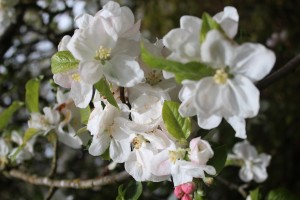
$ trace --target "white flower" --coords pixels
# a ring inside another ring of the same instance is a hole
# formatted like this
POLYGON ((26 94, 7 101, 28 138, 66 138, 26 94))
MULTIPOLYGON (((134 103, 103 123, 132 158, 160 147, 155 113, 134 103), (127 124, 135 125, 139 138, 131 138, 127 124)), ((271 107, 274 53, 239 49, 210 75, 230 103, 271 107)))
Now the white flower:
POLYGON ((245 141, 235 144, 233 148, 233 153, 235 154, 229 154, 229 159, 234 160, 232 161, 237 160, 238 162, 242 162, 242 166, 239 172, 239 176, 244 182, 248 182, 252 180, 253 180, 259 183, 264 181, 267 179, 268 175, 266 169, 266 168, 269 164, 271 159, 271 156, 264 153, 258 154, 254 146, 252 146, 246 139, 245 141))
POLYGON ((213 157, 214 153, 210 145, 207 141, 203 140, 199 137, 195 138, 194 138, 190 141, 189 148, 190 148, 189 159, 193 162, 201 165, 205 165, 209 159, 213 157))
POLYGON ((11 147, 6 143, 4 139, 0 138, 0 170, 4 169, 5 165, 9 162, 8 159, 8 155, 11 149, 11 147))
POLYGON ((209 129, 214 128, 219 125, 223 117, 229 122, 236 132, 236 136, 242 138, 246 138, 245 123, 244 119, 256 116, 259 109, 259 90, 254 86, 253 82, 261 79, 267 75, 271 70, 275 62, 275 54, 260 44, 246 43, 240 46, 230 43, 219 31, 213 30, 208 33, 204 42, 201 47, 202 56, 202 60, 216 70, 214 76, 206 77, 198 81, 183 81, 183 87, 179 95, 182 103, 178 111, 184 116, 190 116, 197 115, 198 119, 198 125, 205 129, 209 129))
POLYGON ((122 40, 118 40, 118 34, 109 26, 109 22, 100 16, 93 18, 86 28, 76 30, 67 46, 67 47, 76 59, 80 60, 79 67, 79 71, 80 79, 86 83, 92 85, 100 80, 103 75, 105 76, 107 80, 112 82, 120 86, 131 87, 142 81, 143 73, 135 59, 132 55, 127 55, 135 49, 131 49, 130 42, 123 42, 122 40))

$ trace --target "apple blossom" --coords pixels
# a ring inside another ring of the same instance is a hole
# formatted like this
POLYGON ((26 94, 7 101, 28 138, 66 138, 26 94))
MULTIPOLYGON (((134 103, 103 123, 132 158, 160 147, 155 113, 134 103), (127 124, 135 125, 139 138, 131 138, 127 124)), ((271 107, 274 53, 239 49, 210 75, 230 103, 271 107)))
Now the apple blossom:
POLYGON ((9 161, 8 159, 8 155, 11 149, 10 145, 8 144, 7 143, 3 138, 0 138, 0 170, 3 170, 6 165, 6 163, 7 165, 9 161))

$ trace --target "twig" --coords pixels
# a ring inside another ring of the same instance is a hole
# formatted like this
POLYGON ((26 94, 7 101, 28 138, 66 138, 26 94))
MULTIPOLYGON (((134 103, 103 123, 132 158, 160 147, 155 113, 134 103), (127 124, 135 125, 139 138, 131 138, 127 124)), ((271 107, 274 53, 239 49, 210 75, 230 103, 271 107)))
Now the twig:
POLYGON ((58 147, 58 142, 56 137, 51 143, 52 143, 53 147, 53 156, 51 164, 51 168, 49 172, 48 177, 51 178, 55 175, 57 167, 57 163, 58 147))
POLYGON ((288 74, 296 69, 300 64, 300 53, 293 58, 286 64, 282 67, 265 78, 259 82, 257 83, 257 87, 261 90, 267 87, 276 81, 282 78, 288 74))
POLYGON ((119 87, 120 93, 120 99, 123 104, 126 104, 125 92, 125 88, 123 87, 119 87))
POLYGON ((45 200, 50 200, 54 194, 57 189, 56 187, 50 187, 47 194, 46 195, 44 199, 45 200))
POLYGON ((225 185, 232 190, 236 190, 245 198, 247 197, 247 193, 244 189, 249 185, 243 185, 239 186, 233 183, 232 183, 225 179, 219 176, 215 178, 217 179, 215 180, 217 180, 223 184, 225 185))
POLYGON ((116 182, 120 182, 130 177, 128 173, 125 171, 121 172, 117 174, 91 179, 84 180, 78 179, 66 180, 62 180, 52 179, 48 177, 40 177, 35 175, 31 175, 21 171, 13 169, 5 173, 5 175, 10 178, 14 178, 19 179, 31 184, 51 187, 64 188, 86 189, 112 184, 116 182))

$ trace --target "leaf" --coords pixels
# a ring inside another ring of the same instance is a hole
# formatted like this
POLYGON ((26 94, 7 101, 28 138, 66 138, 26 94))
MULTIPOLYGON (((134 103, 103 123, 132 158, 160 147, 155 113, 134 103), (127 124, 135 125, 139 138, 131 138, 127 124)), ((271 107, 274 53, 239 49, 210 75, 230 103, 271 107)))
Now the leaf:
POLYGON ((19 101, 14 101, 11 105, 0 113, 0 130, 3 130, 8 124, 11 118, 14 113, 15 112, 24 105, 24 103, 19 101))
POLYGON ((108 83, 105 78, 103 78, 93 86, 99 91, 102 96, 106 97, 106 98, 110 104, 114 106, 118 109, 119 109, 118 105, 110 89, 110 87, 108 83))
POLYGON ((227 157, 227 153, 228 151, 226 145, 216 145, 218 146, 213 146, 212 148, 214 152, 214 156, 209 160, 207 164, 210 165, 214 166, 216 170, 216 175, 219 174, 224 167, 226 162, 227 157))
POLYGON ((25 102, 26 106, 30 113, 35 112, 39 112, 39 93, 40 83, 40 79, 36 78, 29 80, 26 84, 25 89, 26 87, 25 102))
POLYGON ((128 185, 125 190, 126 190, 125 196, 124 196, 126 200, 138 200, 138 199, 141 195, 143 190, 143 186, 142 186, 141 182, 131 181, 128 185))
POLYGON ((204 12, 202 16, 202 25, 200 35, 200 40, 201 44, 205 39, 207 34, 210 30, 216 29, 221 30, 221 27, 220 26, 208 13, 204 12))
POLYGON ((76 59, 74 57, 69 51, 59 51, 53 55, 51 59, 51 70, 53 74, 61 73, 66 72, 70 70, 75 69, 78 67, 79 61, 76 59))
POLYGON ((251 200, 260 200, 261 198, 260 197, 260 193, 259 188, 258 186, 255 190, 251 190, 250 192, 251 200))
POLYGON ((111 160, 110 155, 109 148, 107 148, 103 154, 102 153, 101 157, 103 160, 107 160, 107 161, 111 160))
POLYGON ((266 200, 296 200, 300 198, 297 197, 292 193, 288 190, 284 188, 278 188, 276 189, 275 189, 269 192, 269 194, 267 196, 266 200))
POLYGON ((163 105, 162 114, 163 120, 167 130, 175 139, 180 140, 186 140, 189 136, 191 133, 191 122, 190 118, 186 117, 187 118, 182 117, 179 112, 178 109, 180 105, 179 103, 170 101, 165 101, 163 105))
POLYGON ((85 124, 86 126, 88 122, 88 121, 91 111, 90 106, 85 107, 87 108, 80 109, 81 123, 85 124))
POLYGON ((118 195, 116 199, 117 200, 125 200, 124 196, 126 191, 126 190, 123 189, 123 184, 121 184, 118 188, 118 195))
POLYGON ((181 82, 186 79, 191 80, 199 80, 204 77, 213 75, 214 74, 214 70, 205 64, 204 63, 196 62, 191 62, 184 64, 174 61, 168 60, 162 57, 155 56, 150 53, 143 47, 142 48, 142 59, 143 61, 148 67, 156 69, 164 70, 170 72, 174 74, 177 82, 181 82))

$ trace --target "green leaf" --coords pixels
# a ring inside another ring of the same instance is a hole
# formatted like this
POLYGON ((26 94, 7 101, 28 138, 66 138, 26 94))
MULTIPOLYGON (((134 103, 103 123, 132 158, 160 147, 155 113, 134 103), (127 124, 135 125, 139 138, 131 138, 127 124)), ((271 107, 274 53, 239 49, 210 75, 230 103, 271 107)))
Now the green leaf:
POLYGON ((25 133, 23 137, 23 142, 14 153, 14 154, 10 156, 10 158, 12 161, 13 162, 16 158, 17 156, 26 145, 29 140, 31 139, 40 132, 39 130, 32 128, 28 128, 25 133))
POLYGON ((164 70, 170 72, 174 74, 177 82, 181 82, 186 79, 191 80, 199 80, 204 77, 213 75, 214 74, 214 70, 205 64, 204 63, 196 62, 191 62, 184 64, 174 61, 168 60, 162 57, 155 56, 150 53, 143 47, 142 48, 142 59, 143 61, 148 67, 156 69, 164 70))
POLYGON ((182 117, 179 112, 178 109, 180 105, 179 103, 170 101, 165 101, 163 105, 162 114, 163 120, 167 130, 175 139, 180 140, 186 140, 189 136, 191 133, 192 128, 191 126, 191 122, 190 118, 186 117, 187 118, 182 117))
POLYGON ((126 200, 138 200, 138 199, 141 195, 143 190, 143 186, 142 186, 141 182, 131 181, 128 185, 125 190, 126 190, 125 196, 124 196, 126 200))
POLYGON ((90 106, 85 107, 87 108, 80 109, 81 123, 85 124, 86 126, 88 122, 88 121, 91 111, 90 106))
POLYGON ((118 105, 110 89, 110 87, 108 83, 105 78, 102 78, 99 82, 94 85, 95 88, 99 91, 102 96, 105 96, 109 103, 114 106, 118 109, 119 109, 118 105))
POLYGON ((26 106, 31 113, 34 112, 39 112, 39 93, 40 83, 40 79, 36 78, 29 80, 26 84, 25 89, 26 87, 25 102, 26 106))
POLYGON ((75 69, 78 67, 79 61, 75 59, 71 52, 67 51, 59 51, 53 55, 51 59, 51 69, 53 74, 61 73, 66 72, 70 70, 75 69))
POLYGON ((16 101, 14 102, 7 108, 0 113, 0 130, 3 130, 8 124, 11 118, 14 113, 15 112, 24 105, 24 103, 19 101, 16 101))
POLYGON ((103 154, 102 153, 101 157, 103 160, 107 160, 107 161, 111 160, 109 150, 109 148, 107 148, 103 154))
POLYGON ((202 16, 202 25, 200 35, 200 41, 201 43, 205 40, 207 33, 211 30, 215 29, 222 30, 220 26, 208 13, 204 12, 202 16))
POLYGON ((260 197, 260 193, 259 188, 258 186, 255 190, 251 190, 250 192, 251 200, 260 200, 261 198, 260 197))
POLYGON ((266 200, 296 200, 300 198, 298 197, 297 197, 292 193, 288 190, 284 188, 277 188, 279 189, 275 189, 269 192, 269 194, 267 196, 266 200))
POLYGON ((118 195, 116 199, 117 200, 125 200, 125 197, 124 197, 126 190, 123 189, 123 184, 121 184, 118 188, 118 195))
POLYGON ((228 151, 226 145, 216 145, 218 146, 213 146, 212 148, 214 152, 214 156, 209 160, 207 164, 210 165, 214 166, 216 170, 216 175, 219 174, 224 167, 226 162, 227 157, 227 153, 228 151))

